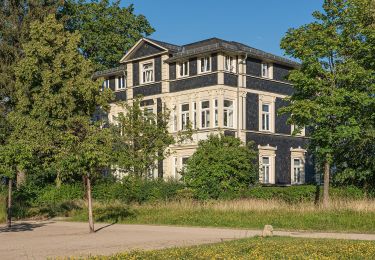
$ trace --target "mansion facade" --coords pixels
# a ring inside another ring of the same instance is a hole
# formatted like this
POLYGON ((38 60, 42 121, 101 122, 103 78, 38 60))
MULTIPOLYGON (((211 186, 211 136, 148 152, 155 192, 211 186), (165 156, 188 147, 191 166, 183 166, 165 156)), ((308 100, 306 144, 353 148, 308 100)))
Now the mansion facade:
POLYGON ((155 113, 161 112, 165 105, 171 112, 169 131, 173 134, 185 129, 190 124, 194 130, 193 141, 177 145, 171 146, 172 154, 163 161, 159 161, 153 175, 180 179, 180 172, 189 157, 194 153, 199 140, 206 139, 209 134, 222 132, 240 138, 244 143, 254 141, 259 151, 260 182, 264 184, 288 185, 301 184, 314 181, 314 171, 311 158, 306 152, 307 138, 303 129, 298 135, 292 135, 293 126, 287 124, 288 115, 279 115, 277 111, 288 103, 283 99, 293 93, 293 87, 286 79, 289 71, 300 66, 296 62, 235 42, 213 38, 180 46, 151 39, 143 38, 136 43, 120 61, 120 66, 108 70, 96 72, 94 78, 105 78, 103 86, 112 89, 115 95, 115 102, 112 103, 108 118, 112 123, 123 108, 119 105, 117 101, 131 101, 138 96, 142 96, 141 104, 146 109, 155 113))

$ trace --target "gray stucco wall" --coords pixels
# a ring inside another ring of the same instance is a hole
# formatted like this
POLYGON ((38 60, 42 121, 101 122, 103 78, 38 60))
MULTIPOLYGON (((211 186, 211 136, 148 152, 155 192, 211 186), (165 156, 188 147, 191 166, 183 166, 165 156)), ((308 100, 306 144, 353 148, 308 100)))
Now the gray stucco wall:
POLYGON ((133 96, 136 97, 140 95, 145 97, 146 96, 160 94, 162 89, 161 84, 161 82, 157 83, 156 83, 143 86, 134 87, 133 90, 133 96))
POLYGON ((276 98, 275 106, 276 110, 275 130, 276 133, 291 134, 291 127, 288 123, 287 125, 287 119, 289 118, 289 114, 279 114, 279 109, 288 105, 288 102, 280 98, 276 98))
POLYGON ((258 59, 252 58, 247 58, 246 63, 246 73, 250 75, 259 76, 260 78, 261 74, 261 63, 262 61, 258 59))
POLYGON ((289 71, 293 68, 277 64, 273 64, 273 78, 276 80, 283 81, 287 81, 287 79, 286 78, 289 73, 289 71))
POLYGON ((216 85, 217 83, 217 73, 213 74, 204 75, 192 78, 186 78, 170 82, 170 92, 175 92, 198 88, 207 86, 216 85))
POLYGON ((257 78, 248 76, 246 79, 246 88, 258 90, 275 93, 287 95, 291 95, 293 92, 293 88, 291 85, 280 82, 272 81, 273 80, 261 79, 257 78))
POLYGON ((251 130, 258 131, 259 129, 259 103, 258 94, 251 93, 247 93, 246 98, 246 128, 247 130, 251 130))

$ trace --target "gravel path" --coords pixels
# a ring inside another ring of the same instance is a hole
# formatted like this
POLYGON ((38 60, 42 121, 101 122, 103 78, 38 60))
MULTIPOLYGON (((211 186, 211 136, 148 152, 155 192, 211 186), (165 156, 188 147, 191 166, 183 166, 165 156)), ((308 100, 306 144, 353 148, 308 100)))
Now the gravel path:
MULTIPOLYGON (((88 234, 88 224, 86 223, 48 221, 38 222, 27 221, 29 222, 17 222, 11 230, 6 229, 4 225, 0 225, 0 259, 4 260, 9 259, 45 259, 48 257, 69 256, 106 255, 128 250, 137 249, 155 249, 178 246, 185 246, 217 242, 254 236, 262 234, 260 230, 227 229, 211 228, 187 227, 163 226, 142 225, 100 224, 96 225, 97 232, 93 234, 88 234)), ((375 240, 375 234, 322 233, 298 232, 275 231, 273 235, 284 236, 315 238, 328 238, 345 239, 368 240, 375 240)))

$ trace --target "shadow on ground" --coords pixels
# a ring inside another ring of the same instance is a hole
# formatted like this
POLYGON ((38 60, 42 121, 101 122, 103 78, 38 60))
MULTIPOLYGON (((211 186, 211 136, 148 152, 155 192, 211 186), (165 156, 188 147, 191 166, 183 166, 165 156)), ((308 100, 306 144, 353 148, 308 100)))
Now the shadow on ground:
POLYGON ((10 228, 6 227, 0 227, 0 233, 5 232, 17 232, 32 231, 37 228, 39 228, 47 225, 54 222, 35 223, 30 223, 24 222, 26 223, 14 223, 10 228))

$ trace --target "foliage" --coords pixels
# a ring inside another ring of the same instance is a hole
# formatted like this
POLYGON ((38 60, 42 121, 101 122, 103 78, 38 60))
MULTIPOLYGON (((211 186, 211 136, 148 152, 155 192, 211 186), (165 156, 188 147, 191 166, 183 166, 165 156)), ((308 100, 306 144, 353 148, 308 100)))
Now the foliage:
POLYGON ((165 159, 169 154, 168 146, 176 142, 174 138, 168 131, 169 111, 166 109, 156 114, 148 112, 141 107, 141 98, 136 98, 132 104, 122 103, 126 113, 119 113, 116 122, 117 135, 114 148, 114 156, 116 160, 115 164, 123 171, 137 177, 153 178, 153 170, 157 167, 156 163, 161 160, 165 159))
POLYGON ((21 59, 16 68, 16 107, 9 115, 9 120, 13 127, 12 140, 27 140, 30 148, 33 152, 35 163, 45 168, 53 168, 59 165, 54 163, 58 157, 58 163, 62 162, 61 154, 67 151, 67 145, 80 138, 85 134, 94 132, 89 124, 92 116, 99 105, 104 105, 109 96, 107 92, 100 93, 100 83, 91 80, 93 69, 91 63, 83 58, 77 49, 80 38, 78 33, 65 32, 62 24, 58 23, 53 16, 48 16, 45 21, 32 23, 30 33, 30 41, 24 45, 24 58, 21 59))
POLYGON ((325 0, 323 6, 323 12, 313 12, 315 21, 295 29, 289 29, 282 40, 281 45, 288 55, 301 61, 301 67, 290 74, 289 79, 294 85, 295 91, 290 100, 292 104, 283 111, 291 114, 290 122, 298 126, 306 126, 310 131, 311 142, 310 149, 315 155, 318 162, 335 163, 337 170, 344 173, 343 178, 357 179, 359 183, 373 182, 375 170, 374 165, 374 143, 375 101, 374 97, 375 87, 375 19, 374 15, 375 7, 374 1, 368 0, 325 0))
POLYGON ((375 243, 372 241, 356 241, 344 240, 322 239, 312 239, 296 238, 278 237, 268 238, 256 237, 254 238, 244 239, 213 244, 187 247, 180 247, 168 249, 140 251, 134 251, 122 253, 111 256, 93 256, 88 259, 153 259, 157 260, 178 259, 373 259, 375 256, 375 243))
POLYGON ((78 30, 82 36, 82 40, 80 43, 80 48, 84 56, 94 62, 100 69, 116 67, 119 61, 125 53, 128 50, 141 38, 149 35, 155 31, 150 25, 144 15, 136 15, 132 4, 127 7, 121 7, 119 0, 114 1, 104 0, 87 1, 85 0, 71 0, 66 2, 62 12, 69 17, 66 24, 67 29, 72 32, 78 30))
POLYGON ((257 179, 257 165, 255 162, 257 157, 251 143, 244 147, 239 139, 221 134, 222 135, 210 135, 207 140, 200 141, 196 152, 189 158, 186 168, 182 174, 187 186, 194 189, 196 193, 196 197, 201 199, 214 198, 218 198, 228 193, 233 193, 246 188, 255 183, 257 179))

